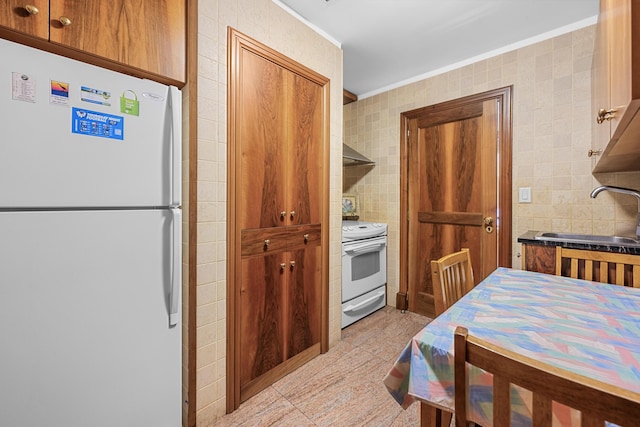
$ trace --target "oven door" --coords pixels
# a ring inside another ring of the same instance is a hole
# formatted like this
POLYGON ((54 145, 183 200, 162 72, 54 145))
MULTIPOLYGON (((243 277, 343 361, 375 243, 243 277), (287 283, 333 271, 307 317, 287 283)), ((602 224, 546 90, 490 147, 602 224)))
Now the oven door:
POLYGON ((387 280, 386 273, 386 255, 387 237, 381 237, 364 240, 343 243, 342 252, 342 302, 345 302, 364 294, 385 284, 387 280))

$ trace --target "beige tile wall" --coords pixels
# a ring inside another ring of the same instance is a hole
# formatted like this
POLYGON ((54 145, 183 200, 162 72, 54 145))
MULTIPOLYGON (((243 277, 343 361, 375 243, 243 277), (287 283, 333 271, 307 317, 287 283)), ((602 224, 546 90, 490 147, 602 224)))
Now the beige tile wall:
POLYGON ((593 25, 499 55, 347 105, 344 110, 344 142, 377 162, 373 169, 363 167, 345 168, 344 192, 358 193, 361 204, 361 219, 389 223, 388 277, 389 287, 388 304, 394 305, 399 279, 399 169, 400 113, 417 108, 513 84, 513 266, 520 268, 520 246, 516 241, 517 237, 528 230, 560 231, 602 234, 634 234, 634 225, 638 204, 634 197, 604 193, 594 200, 589 197, 590 191, 600 183, 640 189, 640 173, 603 174, 595 178, 590 172, 594 163, 586 154, 591 147, 591 67, 595 26, 593 25), (517 202, 518 187, 532 187, 532 204, 522 204, 517 202))
MULTIPOLYGON (((197 371, 196 421, 198 426, 212 426, 217 416, 224 415, 226 408, 226 274, 226 229, 227 139, 226 84, 227 26, 231 26, 329 78, 331 91, 330 121, 331 165, 341 165, 342 121, 342 51, 269 0, 198 0, 198 29, 198 151, 198 202, 196 207, 198 220, 197 251, 197 371)), ((330 201, 331 205, 329 262, 330 312, 330 346, 340 340, 340 215, 342 167, 330 167, 330 201)))

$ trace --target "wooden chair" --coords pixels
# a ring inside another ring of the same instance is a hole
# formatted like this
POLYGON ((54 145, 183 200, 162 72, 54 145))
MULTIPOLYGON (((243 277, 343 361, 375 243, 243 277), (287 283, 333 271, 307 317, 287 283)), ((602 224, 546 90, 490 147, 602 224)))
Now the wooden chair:
POLYGON ((442 313, 465 294, 473 288, 474 284, 473 271, 470 256, 469 249, 464 248, 460 251, 444 256, 440 259, 431 261, 431 269, 433 276, 433 289, 436 316, 442 313))
POLYGON ((558 246, 556 248, 556 275, 568 276, 574 278, 635 287, 640 287, 640 256, 634 255, 615 253, 573 249, 569 249, 558 246))
POLYGON ((510 402, 510 384, 515 384, 533 392, 532 407, 533 427, 552 426, 552 409, 551 402, 555 401, 581 411, 581 423, 582 427, 605 426, 605 420, 623 426, 637 426, 640 419, 640 394, 560 369, 491 344, 469 335, 466 328, 459 326, 455 329, 454 342, 455 406, 456 426, 460 427, 468 425, 467 397, 468 391, 466 365, 468 363, 493 374, 493 426, 509 426, 511 417, 510 402))

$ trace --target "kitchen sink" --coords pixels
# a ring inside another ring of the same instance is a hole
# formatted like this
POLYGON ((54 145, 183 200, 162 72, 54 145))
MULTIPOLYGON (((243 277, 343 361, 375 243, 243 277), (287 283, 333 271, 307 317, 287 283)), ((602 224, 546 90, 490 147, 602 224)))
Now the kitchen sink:
POLYGON ((629 237, 614 236, 594 235, 584 234, 566 233, 544 232, 539 232, 533 237, 537 240, 565 242, 572 242, 588 244, 605 244, 625 246, 640 246, 640 240, 629 237))

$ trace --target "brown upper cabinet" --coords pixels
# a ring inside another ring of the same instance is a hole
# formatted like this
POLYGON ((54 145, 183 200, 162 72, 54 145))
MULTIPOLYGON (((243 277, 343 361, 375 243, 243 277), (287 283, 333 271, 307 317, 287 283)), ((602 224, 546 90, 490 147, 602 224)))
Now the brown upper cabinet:
POLYGON ((28 4, 24 1, 6 0, 4 8, 0 8, 0 26, 1 26, 42 39, 48 39, 49 33, 49 0, 31 0, 28 4))
POLYGON ((128 74, 182 87, 186 79, 186 0, 126 0, 102 1, 68 0, 31 0, 27 3, 14 0, 6 0, 7 4, 0 12, 0 37, 128 74))
POLYGON ((592 71, 593 121, 593 150, 601 150, 601 156, 593 171, 593 173, 640 170, 640 92, 640 3, 633 0, 601 0, 599 18, 597 28, 592 71))

